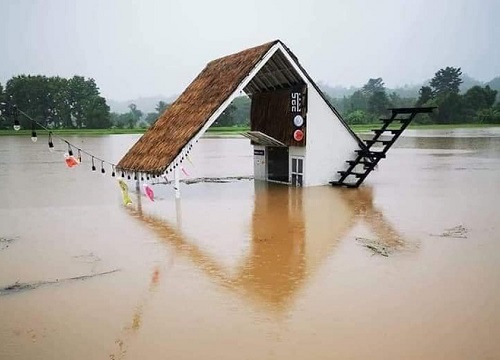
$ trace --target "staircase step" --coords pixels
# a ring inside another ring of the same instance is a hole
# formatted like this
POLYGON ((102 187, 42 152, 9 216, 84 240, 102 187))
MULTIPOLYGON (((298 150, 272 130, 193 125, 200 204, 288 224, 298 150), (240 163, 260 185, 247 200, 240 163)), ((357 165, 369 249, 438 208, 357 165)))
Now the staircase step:
POLYGON ((356 183, 347 183, 335 181, 333 181, 329 183, 333 186, 344 186, 350 188, 357 188, 359 185, 356 183))
POLYGON ((432 113, 433 109, 437 108, 435 107, 411 107, 409 108, 390 108, 387 110, 391 110, 394 115, 394 113, 399 114, 411 114, 416 113, 414 114, 423 113, 432 113))
POLYGON ((406 118, 396 118, 392 119, 392 118, 387 119, 381 118, 380 121, 386 123, 386 124, 389 123, 399 121, 401 123, 403 123, 411 121, 410 119, 406 118))
POLYGON ((384 132, 390 132, 395 135, 400 133, 403 131, 400 129, 372 129, 371 131, 377 134, 382 134, 384 132))
POLYGON ((362 149, 364 150, 355 150, 355 152, 361 155, 369 158, 370 157, 385 158, 386 156, 387 155, 383 152, 372 151, 368 150, 369 151, 362 149))
POLYGON ((358 178, 359 178, 366 175, 366 173, 361 173, 350 171, 339 171, 336 173, 338 173, 343 176, 345 175, 346 176, 354 175, 355 176, 358 178))
POLYGON ((375 164, 369 161, 365 161, 361 160, 360 161, 352 160, 347 160, 346 163, 348 163, 350 165, 359 165, 357 164, 368 166, 374 165, 375 164))
POLYGON ((393 140, 366 140, 365 142, 368 147, 369 147, 375 144, 375 143, 379 143, 385 146, 393 142, 391 141, 393 140))

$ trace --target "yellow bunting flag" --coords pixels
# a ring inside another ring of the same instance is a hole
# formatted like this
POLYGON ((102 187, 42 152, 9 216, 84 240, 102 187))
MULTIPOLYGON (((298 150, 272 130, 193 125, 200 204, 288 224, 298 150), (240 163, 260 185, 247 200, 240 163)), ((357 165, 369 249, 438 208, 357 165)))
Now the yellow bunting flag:
POLYGON ((121 179, 119 179, 118 182, 121 189, 122 195, 122 197, 124 205, 128 205, 132 203, 128 193, 128 185, 121 179))

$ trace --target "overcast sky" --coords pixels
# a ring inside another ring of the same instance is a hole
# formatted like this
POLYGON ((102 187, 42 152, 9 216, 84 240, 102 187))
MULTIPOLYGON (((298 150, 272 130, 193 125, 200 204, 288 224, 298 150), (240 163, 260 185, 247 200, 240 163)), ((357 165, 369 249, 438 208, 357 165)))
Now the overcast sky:
POLYGON ((169 96, 180 93, 210 60, 279 38, 294 52, 313 79, 335 85, 361 85, 371 77, 382 77, 388 86, 418 83, 432 77, 437 70, 446 66, 462 67, 463 72, 482 81, 487 81, 500 74, 500 1, 496 0, 363 0, 288 0, 284 1, 262 0, 197 0, 0 0, 0 81, 3 85, 10 77, 20 74, 39 74, 69 77, 76 74, 94 78, 105 97, 117 100, 159 95, 169 96))

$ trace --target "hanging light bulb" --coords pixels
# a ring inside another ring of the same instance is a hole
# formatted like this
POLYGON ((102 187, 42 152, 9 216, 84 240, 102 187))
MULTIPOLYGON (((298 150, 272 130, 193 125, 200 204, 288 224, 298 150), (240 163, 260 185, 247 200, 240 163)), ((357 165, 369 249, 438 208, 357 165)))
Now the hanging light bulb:
POLYGON ((141 181, 144 181, 144 178, 142 173, 141 176, 141 181))
POLYGON ((112 168, 112 172, 111 176, 114 177, 115 177, 115 168, 113 164, 112 168))
POLYGON ((54 152, 54 146, 52 138, 52 134, 53 133, 49 132, 49 136, 48 143, 49 150, 50 152, 54 152))
POLYGON ((96 170, 96 168, 94 162, 94 157, 92 157, 92 171, 95 172, 96 170))
POLYGON ((68 152, 69 156, 73 156, 73 153, 71 145, 70 146, 69 142, 67 142, 68 148, 68 152))
POLYGON ((18 113, 17 106, 14 105, 12 110, 14 117, 14 123, 13 128, 15 131, 19 131, 21 128, 20 124, 18 120, 18 113))
POLYGON ((130 180, 131 178, 130 174, 127 174, 127 179, 130 180))
POLYGON ((78 161, 81 163, 82 162, 81 151, 82 150, 78 149, 78 161))
POLYGON ((134 180, 137 180, 137 173, 134 173, 134 180))
POLYGON ((105 161, 101 161, 101 174, 104 175, 105 175, 104 162, 105 161))
POLYGON ((37 134, 35 128, 35 124, 33 120, 32 122, 32 128, 31 139, 33 143, 36 143, 37 141, 37 134))
POLYGON ((125 178, 125 175, 123 171, 121 173, 121 177, 124 178, 125 178))

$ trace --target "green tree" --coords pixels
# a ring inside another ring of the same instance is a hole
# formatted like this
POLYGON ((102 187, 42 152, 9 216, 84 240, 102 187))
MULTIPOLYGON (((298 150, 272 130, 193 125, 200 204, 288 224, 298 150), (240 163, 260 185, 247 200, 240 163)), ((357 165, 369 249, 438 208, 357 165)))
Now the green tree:
POLYGON ((214 126, 232 126, 236 123, 234 123, 233 113, 234 113, 236 109, 235 105, 231 104, 230 104, 218 118, 215 123, 214 126))
POLYGON ((143 115, 142 111, 137 108, 136 104, 133 104, 133 103, 128 106, 130 110, 130 114, 131 116, 128 125, 129 128, 134 128, 139 121, 143 115))
POLYGON ((106 103, 105 99, 101 97, 92 97, 86 101, 84 110, 86 118, 86 127, 90 128, 99 129, 109 128, 112 126, 111 119, 109 111, 109 107, 106 103))
POLYGON ((155 109, 158 115, 158 116, 162 115, 165 110, 171 105, 163 101, 159 101, 155 109))
POLYGON ((349 104, 348 109, 349 112, 357 110, 361 110, 366 111, 368 110, 368 100, 365 94, 360 90, 358 90, 353 93, 349 99, 349 104))
POLYGON ((458 94, 459 92, 460 85, 463 81, 461 77, 462 75, 461 68, 447 67, 445 69, 441 69, 436 72, 434 77, 430 80, 430 86, 433 90, 433 94, 438 97, 443 96, 450 93, 458 94))
POLYGON ((363 86, 362 90, 364 94, 368 97, 369 97, 378 92, 385 92, 386 91, 384 83, 382 78, 378 77, 380 78, 370 78, 367 83, 363 86))
POLYGON ((154 123, 158 118, 158 113, 156 112, 151 112, 147 114, 144 121, 148 124, 150 125, 154 123))
POLYGON ((250 121, 251 99, 246 96, 242 96, 234 99, 232 103, 235 108, 232 114, 233 120, 233 125, 244 126, 250 126, 250 121))
POLYGON ((369 115, 367 114, 362 110, 357 110, 350 112, 346 117, 346 122, 349 124, 364 124, 370 122, 371 119, 369 115))
POLYGON ((497 90, 492 90, 488 85, 483 88, 479 86, 475 86, 469 89, 464 95, 465 106, 475 111, 483 109, 490 108, 494 105, 497 94, 497 90))
POLYGON ((457 93, 452 92, 444 95, 435 100, 438 108, 433 114, 433 118, 434 122, 439 124, 464 123, 464 106, 463 97, 457 93))
POLYGON ((488 108, 482 109, 478 111, 476 116, 476 120, 478 123, 489 124, 500 124, 500 106, 497 108, 488 108))
POLYGON ((367 100, 367 108, 368 112, 378 116, 386 111, 390 104, 389 100, 387 96, 386 91, 384 84, 383 79, 379 77, 380 78, 370 78, 367 83, 363 86, 362 91, 364 95, 367 100))
POLYGON ((429 86, 422 86, 419 91, 419 95, 418 99, 416 103, 416 106, 422 106, 426 104, 432 99, 433 99, 433 91, 431 87, 429 86))
MULTIPOLYGON (((110 125, 109 109, 104 98, 100 97, 99 91, 94 80, 76 76, 68 80, 60 77, 33 76, 19 75, 8 80, 5 92, 21 110, 28 114, 34 119, 45 126, 54 128, 63 127, 69 128, 78 127, 105 127, 110 125)), ((20 117, 21 126, 28 127, 32 124, 26 117, 20 117)))

